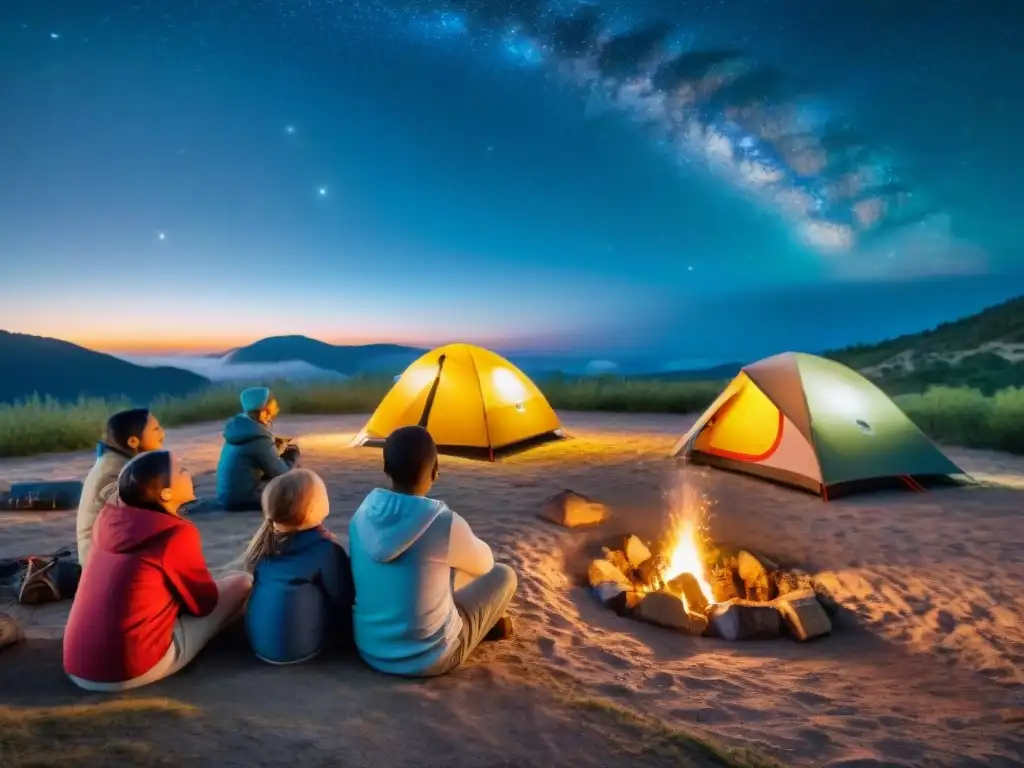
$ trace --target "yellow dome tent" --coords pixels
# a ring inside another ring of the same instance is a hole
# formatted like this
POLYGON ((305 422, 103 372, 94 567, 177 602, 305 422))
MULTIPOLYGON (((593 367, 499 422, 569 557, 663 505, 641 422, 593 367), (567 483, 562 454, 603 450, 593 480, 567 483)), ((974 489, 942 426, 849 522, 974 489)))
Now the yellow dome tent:
POLYGON ((441 449, 486 451, 493 462, 496 451, 548 436, 564 437, 558 418, 540 390, 523 372, 494 352, 467 344, 450 344, 430 351, 411 364, 398 379, 354 441, 356 445, 379 445, 397 428, 417 424, 426 427, 441 449))

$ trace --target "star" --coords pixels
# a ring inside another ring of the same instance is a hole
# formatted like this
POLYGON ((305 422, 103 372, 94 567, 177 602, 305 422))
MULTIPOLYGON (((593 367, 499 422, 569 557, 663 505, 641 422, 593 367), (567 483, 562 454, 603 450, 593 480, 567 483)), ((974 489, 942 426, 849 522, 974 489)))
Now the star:
POLYGON ((164 241, 166 238, 166 233, 164 232, 160 232, 156 235, 160 241, 164 241))
POLYGON ((321 197, 326 197, 328 193, 328 188, 325 186, 320 186, 318 189, 318 195, 321 197))
POLYGON ((692 272, 694 268, 693 267, 692 265, 687 267, 687 271, 688 271, 692 272))
POLYGON ((289 124, 285 126, 285 133, 289 135, 293 135, 296 133, 296 129, 294 125, 289 124))
POLYGON ((485 148, 486 153, 490 154, 494 153, 495 149, 495 145, 489 145, 485 148))
POLYGON ((60 38, 59 34, 55 32, 51 32, 49 35, 50 39, 56 40, 60 38))

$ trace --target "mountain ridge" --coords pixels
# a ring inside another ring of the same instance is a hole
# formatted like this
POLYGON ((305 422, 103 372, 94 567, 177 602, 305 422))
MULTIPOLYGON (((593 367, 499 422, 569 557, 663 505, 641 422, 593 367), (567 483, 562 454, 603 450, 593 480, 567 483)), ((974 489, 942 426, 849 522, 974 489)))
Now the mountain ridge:
POLYGON ((162 395, 173 396, 187 395, 202 389, 211 383, 208 379, 192 372, 167 366, 151 367, 136 365, 117 357, 85 348, 63 340, 0 330, 0 359, 13 360, 14 364, 0 378, 0 403, 8 403, 26 399, 36 395, 71 402, 82 397, 114 398, 124 397, 137 402, 149 402, 162 395))

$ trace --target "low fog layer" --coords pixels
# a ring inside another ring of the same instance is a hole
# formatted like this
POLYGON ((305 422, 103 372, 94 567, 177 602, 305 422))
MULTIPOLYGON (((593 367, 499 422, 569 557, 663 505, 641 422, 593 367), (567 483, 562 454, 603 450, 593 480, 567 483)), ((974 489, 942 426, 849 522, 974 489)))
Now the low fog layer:
POLYGON ((262 381, 285 380, 289 381, 342 380, 346 378, 343 374, 318 368, 304 361, 295 360, 270 363, 238 364, 227 364, 224 358, 214 358, 199 356, 122 356, 126 361, 146 367, 169 366, 193 372, 216 382, 237 381, 262 381))

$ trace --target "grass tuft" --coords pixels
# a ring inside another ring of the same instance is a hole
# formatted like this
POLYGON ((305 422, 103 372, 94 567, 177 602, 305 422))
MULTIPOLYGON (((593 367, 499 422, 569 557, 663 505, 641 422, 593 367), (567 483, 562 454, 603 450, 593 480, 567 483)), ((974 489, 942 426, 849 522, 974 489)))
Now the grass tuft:
POLYGON ((149 736, 157 730, 177 727, 184 719, 197 716, 198 709, 166 698, 130 698, 92 704, 41 708, 0 706, 0 752, 3 768, 46 768, 57 765, 75 765, 125 764, 143 766, 174 766, 180 763, 179 759, 151 741, 149 736))
POLYGON ((716 765, 725 768, 781 768, 781 764, 766 756, 745 748, 729 747, 710 738, 697 735, 689 731, 671 726, 659 719, 640 714, 606 699, 575 695, 567 700, 568 705, 587 711, 599 713, 620 723, 637 729, 645 735, 644 749, 667 759, 675 758, 680 761, 690 762, 694 757, 701 758, 701 765, 716 765))

